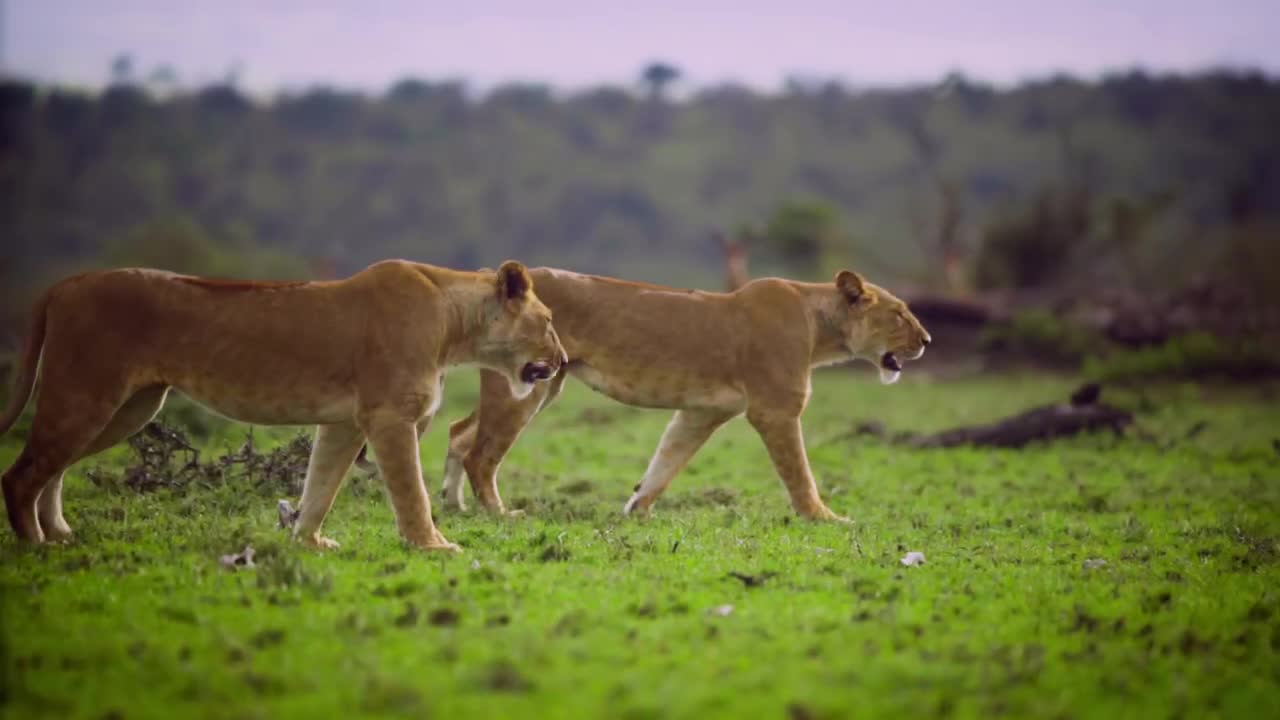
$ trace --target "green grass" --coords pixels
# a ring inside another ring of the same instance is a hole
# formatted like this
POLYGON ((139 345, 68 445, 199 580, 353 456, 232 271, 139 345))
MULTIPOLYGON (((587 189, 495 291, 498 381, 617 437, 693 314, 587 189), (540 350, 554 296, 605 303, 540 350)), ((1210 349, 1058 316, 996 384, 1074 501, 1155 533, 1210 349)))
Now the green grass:
MULTIPOLYGON (((504 464, 502 490, 524 517, 436 513, 445 534, 466 548, 460 556, 423 555, 402 547, 377 481, 359 477, 347 485, 325 527, 343 549, 322 555, 290 543, 275 523, 275 495, 242 484, 143 494, 88 482, 85 463, 67 479, 67 515, 79 536, 71 546, 21 548, 6 531, 0 545, 4 717, 566 717, 1261 717, 1280 708, 1280 479, 1274 442, 1280 431, 1276 386, 1231 391, 1183 384, 1115 398, 1137 409, 1144 439, 1095 436, 1019 451, 901 449, 848 432, 860 421, 881 420, 892 430, 927 431, 991 418, 1065 396, 1071 382, 1040 376, 931 383, 909 373, 898 387, 879 387, 863 372, 831 372, 818 375, 805 425, 812 463, 827 502, 855 525, 813 525, 794 519, 758 439, 741 419, 723 429, 662 498, 649 520, 623 519, 618 512, 646 464, 668 414, 624 408, 571 383, 560 403, 540 416, 504 464), (216 560, 250 543, 257 549, 257 569, 226 571, 216 560), (913 549, 927 554, 925 566, 904 568, 898 559, 913 549), (732 572, 768 578, 753 588, 727 575, 732 572)), ((447 422, 459 417, 476 391, 470 372, 450 378, 449 399, 422 452, 432 491, 437 492, 447 422)), ((232 426, 203 445, 206 456, 239 446, 244 429, 232 426)), ((99 470, 118 472, 129 451, 120 448, 99 460, 99 470)), ((0 464, 8 465, 19 446, 11 437, 0 443, 0 464)), ((257 434, 281 442, 291 430, 257 434)))

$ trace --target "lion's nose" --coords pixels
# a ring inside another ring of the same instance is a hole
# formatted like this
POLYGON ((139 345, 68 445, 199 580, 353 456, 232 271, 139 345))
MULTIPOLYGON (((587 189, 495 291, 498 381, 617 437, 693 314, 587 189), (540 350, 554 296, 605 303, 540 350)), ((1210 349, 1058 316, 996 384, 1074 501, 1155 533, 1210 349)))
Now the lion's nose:
POLYGON ((931 339, 928 335, 924 335, 921 340, 922 345, 926 347, 931 343, 931 339))

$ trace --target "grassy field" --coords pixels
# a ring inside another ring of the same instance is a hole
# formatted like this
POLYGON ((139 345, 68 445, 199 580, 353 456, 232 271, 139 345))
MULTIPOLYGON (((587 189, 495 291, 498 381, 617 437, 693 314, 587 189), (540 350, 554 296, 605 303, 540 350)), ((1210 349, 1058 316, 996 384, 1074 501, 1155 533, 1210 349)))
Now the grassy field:
MULTIPOLYGON (((273 718, 293 716, 542 717, 1257 717, 1280 714, 1280 413, 1277 386, 1239 390, 1175 385, 1111 398, 1136 409, 1144 439, 1094 436, 1021 451, 903 449, 849 432, 859 421, 880 420, 893 430, 923 431, 983 420, 1066 396, 1071 381, 1038 376, 935 382, 908 373, 899 386, 881 387, 861 370, 819 374, 805 427, 812 463, 827 502, 855 525, 814 525, 795 520, 758 440, 742 419, 723 428, 643 521, 618 514, 667 421, 667 413, 624 409, 571 382, 561 402, 538 419, 503 466, 503 495, 524 517, 436 513, 446 535, 466 549, 459 556, 422 555, 401 547, 376 479, 356 477, 345 488, 325 528, 343 549, 322 555, 292 544, 276 525, 275 488, 246 482, 139 493, 111 480, 132 457, 125 447, 75 469, 67 479, 67 515, 79 538, 68 547, 19 547, 6 529, 0 544, 4 717, 146 717, 273 718), (224 570, 217 559, 250 543, 257 551, 254 569, 224 570), (898 560, 909 550, 926 554, 925 565, 905 568, 898 560)), ((423 447, 429 483, 437 494, 447 422, 459 417, 475 394, 474 377, 462 372, 450 378, 447 403, 423 447)), ((244 427, 218 427, 200 446, 206 458, 240 447, 244 427)), ((0 442, 0 464, 7 466, 20 446, 12 436, 0 442)), ((295 431, 256 431, 262 445, 287 441, 295 431)))

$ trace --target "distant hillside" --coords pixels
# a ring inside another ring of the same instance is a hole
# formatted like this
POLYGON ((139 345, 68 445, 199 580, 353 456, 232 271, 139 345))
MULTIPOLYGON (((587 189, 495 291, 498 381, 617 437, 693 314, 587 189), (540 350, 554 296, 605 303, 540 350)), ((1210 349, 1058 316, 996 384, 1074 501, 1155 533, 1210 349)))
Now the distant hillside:
POLYGON ((930 283, 929 245, 945 223, 955 245, 971 255, 989 223, 1025 208, 1047 188, 1084 187, 1097 213, 1115 199, 1169 198, 1138 255, 1160 275, 1185 272, 1215 253, 1223 228, 1243 218, 1280 218, 1280 82, 1259 75, 1215 73, 1189 77, 1117 76, 1095 84, 1060 78, 999 92, 957 77, 935 87, 853 93, 833 84, 768 96, 733 87, 710 89, 679 103, 609 87, 560 98, 537 86, 512 86, 473 101, 459 85, 404 80, 380 98, 319 90, 258 105, 226 85, 157 98, 139 86, 117 85, 98 96, 9 82, 0 87, 0 271, 29 280, 65 267, 143 260, 207 266, 237 274, 340 272, 389 255, 469 267, 511 258, 678 283, 718 284, 720 259, 710 231, 764 222, 781 202, 798 198, 820 201, 837 209, 842 227, 828 258, 882 276, 930 283), (181 247, 164 248, 167 232, 181 247))

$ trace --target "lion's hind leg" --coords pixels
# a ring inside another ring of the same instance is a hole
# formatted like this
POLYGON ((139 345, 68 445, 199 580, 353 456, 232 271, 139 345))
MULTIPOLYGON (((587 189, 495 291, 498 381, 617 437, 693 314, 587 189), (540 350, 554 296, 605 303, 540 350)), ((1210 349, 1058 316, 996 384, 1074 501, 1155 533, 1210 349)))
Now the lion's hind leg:
POLYGON ((45 485, 37 500, 37 516, 45 540, 55 542, 70 540, 73 535, 73 531, 65 519, 62 508, 62 492, 64 472, 58 474, 45 485))
POLYGON ((108 425, 130 393, 124 381, 101 383, 88 393, 74 375, 59 372, 45 373, 27 444, 15 462, 0 479, 9 521, 18 537, 28 541, 41 542, 45 539, 37 511, 38 500, 46 487, 55 482, 67 468, 86 453, 108 425))
POLYGON ((734 412, 685 409, 676 412, 665 431, 640 483, 624 507, 623 513, 629 515, 647 513, 658 497, 718 428, 738 413, 734 412))
POLYGON ((442 496, 445 506, 460 510, 466 510, 463 482, 465 478, 463 461, 474 443, 478 426, 479 409, 464 418, 455 422, 449 428, 449 444, 443 474, 442 496))
MULTIPOLYGON (((136 433, 155 417, 165 402, 169 388, 163 384, 147 387, 137 392, 118 409, 98 435, 78 456, 75 461, 89 457, 113 446, 136 433)), ((62 507, 62 489, 64 472, 60 472, 44 486, 37 502, 38 519, 46 540, 55 541, 69 540, 73 532, 64 517, 62 507)))
POLYGON ((46 481, 61 472, 61 468, 50 469, 55 464, 31 451, 32 445, 28 444, 0 480, 10 525, 20 539, 41 542, 45 539, 36 515, 36 502, 46 481))

